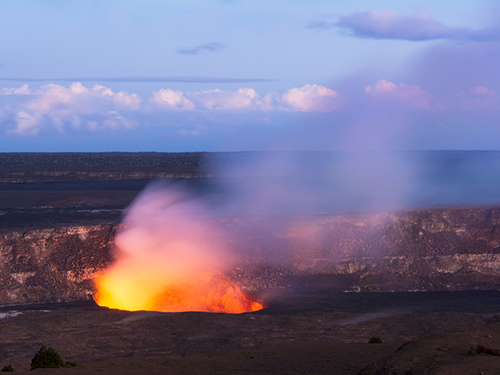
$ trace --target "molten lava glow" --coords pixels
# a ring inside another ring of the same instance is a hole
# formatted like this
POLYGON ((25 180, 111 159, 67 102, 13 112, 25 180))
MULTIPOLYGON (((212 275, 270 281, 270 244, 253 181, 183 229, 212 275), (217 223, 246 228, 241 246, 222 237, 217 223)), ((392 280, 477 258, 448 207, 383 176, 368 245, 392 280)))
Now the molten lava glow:
POLYGON ((135 311, 140 310, 150 310, 168 312, 195 311, 238 313, 257 311, 267 307, 263 301, 245 292, 221 274, 216 273, 210 278, 203 280, 199 279, 181 284, 172 285, 155 295, 143 291, 149 287, 145 284, 133 285, 123 280, 121 275, 115 275, 108 273, 98 278, 98 292, 96 296, 96 302, 101 306, 135 311))
POLYGON ((139 196, 129 210, 124 221, 124 229, 115 238, 115 263, 97 277, 95 300, 101 306, 133 311, 142 310, 151 310, 167 312, 194 311, 237 313, 256 311, 267 307, 263 301, 247 293, 222 274, 228 269, 230 254, 222 249, 221 240, 210 227, 207 220, 200 220, 200 214, 193 203, 186 200, 181 194, 156 188, 150 189, 139 196))

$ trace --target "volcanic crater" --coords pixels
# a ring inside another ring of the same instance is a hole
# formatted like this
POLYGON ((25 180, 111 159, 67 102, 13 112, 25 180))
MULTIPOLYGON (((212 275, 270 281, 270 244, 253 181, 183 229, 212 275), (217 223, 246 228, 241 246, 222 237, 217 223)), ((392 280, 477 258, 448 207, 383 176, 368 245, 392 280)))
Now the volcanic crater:
POLYGON ((190 374, 247 372, 268 373, 390 374, 449 373, 494 373, 500 371, 500 359, 494 355, 478 356, 470 349, 481 345, 494 351, 500 349, 500 293, 496 291, 500 276, 500 208, 496 206, 415 209, 389 213, 352 213, 215 217, 207 219, 212 229, 225 238, 234 258, 225 276, 245 291, 263 299, 269 307, 252 313, 230 314, 195 312, 171 313, 140 311, 134 312, 98 307, 94 301, 95 277, 115 261, 113 245, 127 206, 152 179, 182 180, 195 195, 210 189, 211 174, 202 171, 202 154, 111 154, 43 154, 1 155, 0 160, 0 318, 0 367, 11 363, 17 372, 28 370, 30 360, 42 344, 56 348, 63 358, 84 365, 74 368, 56 370, 60 373, 186 373, 190 374), (384 344, 368 344, 372 336, 380 337, 384 344))

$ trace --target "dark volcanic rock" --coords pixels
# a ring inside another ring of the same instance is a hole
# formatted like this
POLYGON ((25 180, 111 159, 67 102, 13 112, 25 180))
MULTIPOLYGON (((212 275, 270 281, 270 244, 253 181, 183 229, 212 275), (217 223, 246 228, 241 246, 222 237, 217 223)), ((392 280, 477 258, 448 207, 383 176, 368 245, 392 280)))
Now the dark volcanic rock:
POLYGON ((410 291, 488 289, 496 289, 500 279, 499 265, 500 235, 500 212, 498 208, 463 208, 406 211, 398 214, 320 216, 278 219, 274 218, 242 219, 235 220, 224 229, 232 235, 234 247, 251 259, 248 273, 239 272, 237 276, 257 289, 265 287, 305 287, 309 288, 360 291, 410 291), (262 269, 267 267, 267 273, 273 276, 266 279, 258 277, 262 269), (265 261, 270 258, 274 260, 272 268, 265 261), (252 227, 252 232, 244 232, 252 227), (262 232, 260 236, 251 235, 262 232))
POLYGON ((0 302, 4 304, 47 302, 81 300, 92 298, 93 284, 93 279, 96 273, 111 263, 112 259, 109 249, 112 243, 115 232, 115 227, 111 225, 97 225, 93 226, 35 230, 20 232, 10 232, 0 234, 0 255, 1 259, 0 278, 3 286, 0 292, 0 302))
MULTIPOLYGON (((279 288, 346 291, 419 291, 496 289, 500 282, 500 208, 464 208, 407 211, 397 214, 345 215, 327 216, 228 218, 212 220, 213 227, 224 235, 235 256, 232 260, 234 266, 229 276, 251 291, 279 288)), ((118 226, 109 224, 11 231, 0 234, 1 281, 0 304, 11 304, 91 299, 94 290, 92 281, 96 274, 112 262, 111 247, 118 226)))

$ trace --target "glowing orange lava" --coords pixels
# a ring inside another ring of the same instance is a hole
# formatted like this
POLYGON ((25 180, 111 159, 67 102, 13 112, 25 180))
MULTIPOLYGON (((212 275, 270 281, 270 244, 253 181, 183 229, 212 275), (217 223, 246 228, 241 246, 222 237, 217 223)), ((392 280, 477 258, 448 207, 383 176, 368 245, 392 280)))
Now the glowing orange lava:
POLYGON ((196 311, 234 313, 240 313, 257 311, 267 307, 264 301, 244 291, 237 285, 221 274, 216 271, 211 277, 199 278, 176 285, 171 286, 161 291, 156 291, 155 285, 149 286, 144 283, 133 285, 112 270, 103 274, 96 279, 97 291, 95 297, 96 303, 101 306, 133 311, 143 310, 169 312, 196 311))
POLYGON ((231 254, 224 246, 225 241, 207 220, 202 220, 206 216, 195 201, 186 198, 185 194, 170 188, 154 185, 142 192, 128 209, 122 227, 116 236, 113 251, 115 262, 96 278, 96 289, 95 300, 101 306, 133 311, 148 310, 167 312, 196 311, 235 313, 251 312, 267 307, 263 301, 247 293, 222 274, 231 268, 231 254))

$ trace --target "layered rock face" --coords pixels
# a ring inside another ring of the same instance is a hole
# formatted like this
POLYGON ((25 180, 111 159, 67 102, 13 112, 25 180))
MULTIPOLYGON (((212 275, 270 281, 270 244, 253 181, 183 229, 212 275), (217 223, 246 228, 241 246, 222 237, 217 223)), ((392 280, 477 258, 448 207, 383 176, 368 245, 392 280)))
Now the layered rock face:
POLYGON ((396 214, 349 215, 276 219, 272 218, 253 219, 253 223, 229 222, 226 231, 234 234, 233 241, 243 253, 251 255, 250 267, 241 267, 241 272, 236 272, 242 283, 257 289, 268 287, 291 287, 308 289, 331 289, 341 291, 417 291, 497 289, 500 282, 500 208, 465 208, 461 209, 441 209, 408 211, 396 214), (245 236, 240 229, 249 227, 260 228, 261 236, 245 236), (265 279, 259 277, 259 267, 267 267, 268 275, 265 279), (266 259, 274 259, 271 267, 266 259))
MULTIPOLYGON (((234 254, 233 268, 229 276, 250 291, 272 288, 289 288, 313 290, 364 291, 416 291, 496 289, 500 282, 500 208, 466 208, 407 211, 397 214, 340 215, 330 216, 227 218, 212 220, 213 227, 223 235, 234 254)), ((113 263, 112 246, 117 229, 116 225, 109 224, 28 230, 6 231, 0 234, 0 304, 14 304, 82 300, 92 298, 94 291, 93 279, 99 271, 113 263)))
POLYGON ((96 225, 92 226, 5 232, 0 234, 0 280, 2 287, 0 291, 0 304, 10 304, 52 302, 83 300, 91 298, 94 289, 93 280, 97 272, 101 270, 112 262, 112 257, 109 250, 115 235, 116 227, 112 225, 96 225))

